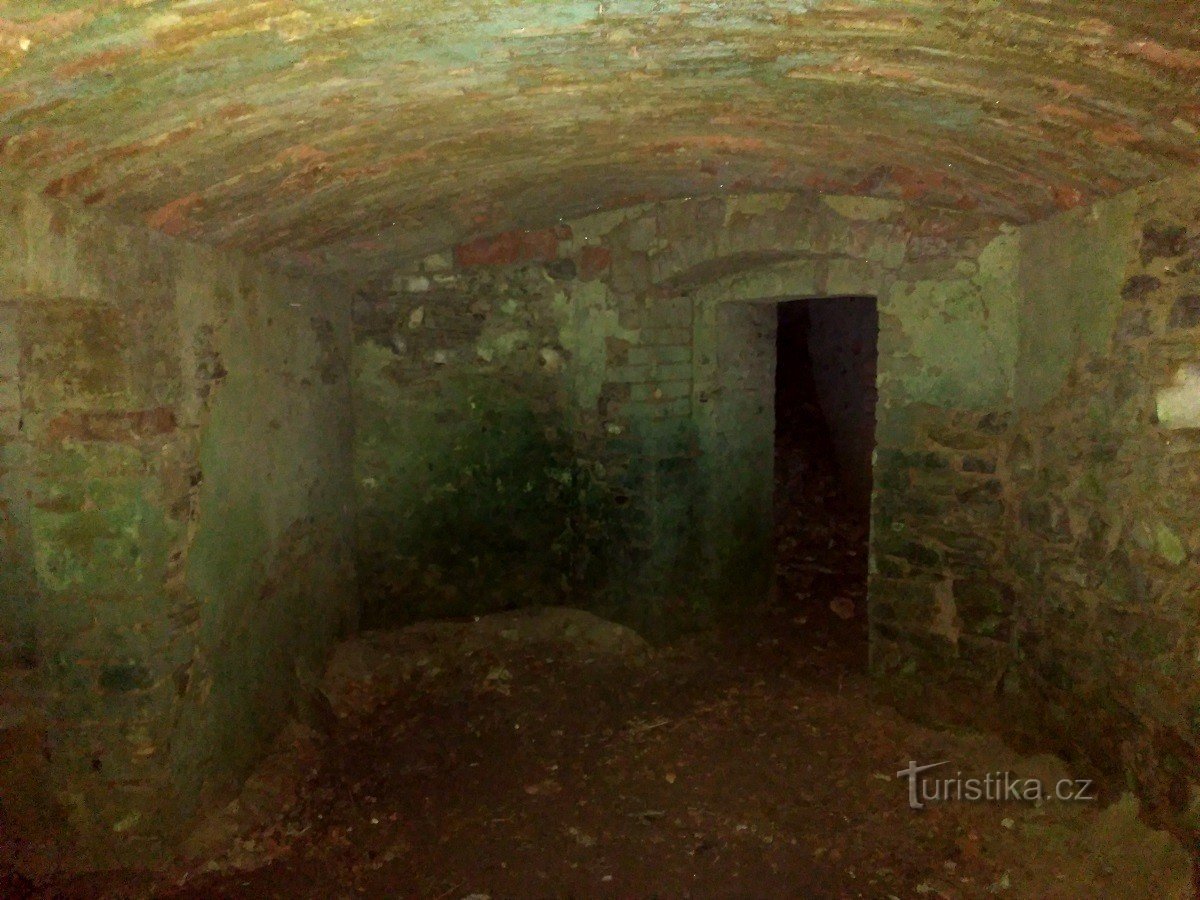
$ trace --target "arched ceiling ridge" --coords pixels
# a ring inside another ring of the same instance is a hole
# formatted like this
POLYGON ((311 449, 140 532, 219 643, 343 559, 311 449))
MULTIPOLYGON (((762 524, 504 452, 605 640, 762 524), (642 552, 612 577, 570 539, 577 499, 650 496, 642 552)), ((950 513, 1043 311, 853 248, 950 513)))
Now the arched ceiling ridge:
POLYGON ((184 237, 362 273, 383 272, 393 261, 478 235, 655 199, 717 193, 822 192, 895 198, 1025 223, 1200 166, 1200 5, 1188 0, 482 0, 342 0, 96 0, 16 1, 0 6, 0 165, 27 178, 36 190, 184 237))

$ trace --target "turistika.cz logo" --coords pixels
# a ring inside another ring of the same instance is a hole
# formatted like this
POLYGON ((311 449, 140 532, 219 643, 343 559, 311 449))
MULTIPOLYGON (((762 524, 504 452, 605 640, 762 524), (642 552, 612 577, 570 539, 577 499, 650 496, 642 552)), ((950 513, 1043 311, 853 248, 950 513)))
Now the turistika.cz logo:
POLYGON ((924 809, 927 804, 953 802, 1031 803, 1037 805, 1048 801, 1069 802, 1090 802, 1096 800, 1093 781, 1086 779, 1061 779, 1050 786, 1036 778, 1021 777, 1009 772, 994 772, 981 776, 965 776, 961 771, 939 777, 928 774, 950 764, 949 760, 920 766, 916 761, 910 761, 908 767, 896 773, 898 778, 908 778, 909 807, 913 809, 924 809))

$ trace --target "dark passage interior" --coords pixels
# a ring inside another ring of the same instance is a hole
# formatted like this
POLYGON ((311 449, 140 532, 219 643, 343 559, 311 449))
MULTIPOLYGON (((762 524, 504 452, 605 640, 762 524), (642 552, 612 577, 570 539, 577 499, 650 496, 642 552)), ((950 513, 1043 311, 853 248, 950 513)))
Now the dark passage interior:
POLYGON ((868 540, 875 422, 878 313, 874 297, 791 300, 778 305, 775 394, 775 510, 777 591, 781 605, 793 611, 798 623, 810 626, 818 643, 833 643, 851 658, 865 661, 868 540))

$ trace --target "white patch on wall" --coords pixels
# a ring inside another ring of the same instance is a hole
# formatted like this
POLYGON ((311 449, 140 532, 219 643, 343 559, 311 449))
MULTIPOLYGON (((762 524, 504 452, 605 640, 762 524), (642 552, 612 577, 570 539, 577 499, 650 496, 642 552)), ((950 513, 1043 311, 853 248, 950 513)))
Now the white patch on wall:
POLYGON ((957 606, 953 594, 953 579, 946 578, 934 586, 935 614, 930 629, 933 633, 944 637, 953 644, 957 644, 962 632, 962 624, 958 614, 957 606))
POLYGON ((1173 385, 1160 391, 1157 396, 1157 416, 1160 423, 1165 427, 1172 429, 1183 429, 1200 428, 1200 366, 1191 365, 1181 367, 1177 373, 1173 385))

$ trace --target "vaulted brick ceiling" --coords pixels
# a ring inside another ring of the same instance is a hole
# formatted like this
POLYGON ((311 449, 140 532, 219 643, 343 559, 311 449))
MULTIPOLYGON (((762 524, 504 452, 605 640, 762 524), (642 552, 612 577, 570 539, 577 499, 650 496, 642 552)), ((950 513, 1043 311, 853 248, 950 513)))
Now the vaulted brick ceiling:
POLYGON ((397 0, 247 0, 28 2, 0 3, 0 161, 52 196, 73 198, 176 234, 370 272, 384 270, 398 257, 510 225, 538 225, 602 207, 662 196, 777 189, 864 193, 969 208, 1023 222, 1200 164, 1200 3, 1187 0, 397 0))

